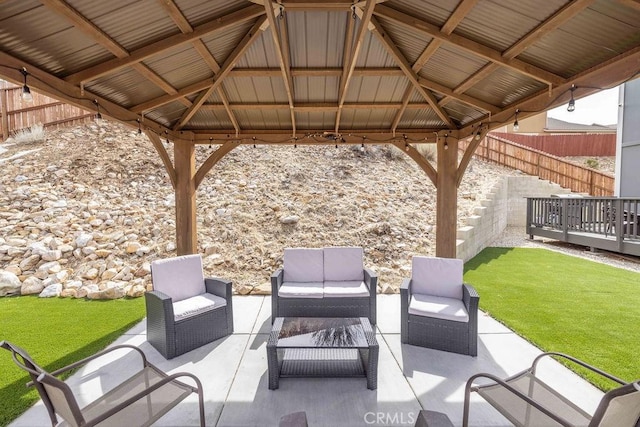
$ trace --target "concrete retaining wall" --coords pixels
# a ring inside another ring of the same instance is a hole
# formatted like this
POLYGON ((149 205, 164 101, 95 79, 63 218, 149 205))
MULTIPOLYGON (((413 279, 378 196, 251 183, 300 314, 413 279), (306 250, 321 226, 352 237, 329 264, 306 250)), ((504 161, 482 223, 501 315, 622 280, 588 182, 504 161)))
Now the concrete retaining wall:
POLYGON ((521 227, 524 235, 526 223, 526 197, 548 197, 554 194, 567 194, 571 191, 549 181, 545 181, 533 176, 524 175, 520 176, 507 176, 497 183, 485 199, 480 201, 480 206, 474 209, 474 214, 466 219, 466 226, 457 229, 457 258, 467 261, 473 257, 486 247, 491 245, 494 239, 502 233, 507 226, 521 227))

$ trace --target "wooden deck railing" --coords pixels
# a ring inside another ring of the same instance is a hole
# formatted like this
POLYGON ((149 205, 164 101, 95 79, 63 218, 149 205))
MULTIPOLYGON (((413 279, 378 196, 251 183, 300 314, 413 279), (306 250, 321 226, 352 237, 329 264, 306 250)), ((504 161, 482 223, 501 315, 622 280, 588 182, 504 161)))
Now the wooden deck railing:
MULTIPOLYGON (((479 145, 474 154, 478 158, 500 164, 556 183, 575 192, 587 194, 594 196, 612 196, 614 192, 615 176, 567 161, 561 158, 524 146, 490 134, 479 145)), ((461 141, 461 148, 466 148, 467 142, 461 141)))
POLYGON ((578 244, 640 256, 640 198, 590 197, 561 197, 541 197, 527 198, 527 232, 531 237, 535 235, 578 244))

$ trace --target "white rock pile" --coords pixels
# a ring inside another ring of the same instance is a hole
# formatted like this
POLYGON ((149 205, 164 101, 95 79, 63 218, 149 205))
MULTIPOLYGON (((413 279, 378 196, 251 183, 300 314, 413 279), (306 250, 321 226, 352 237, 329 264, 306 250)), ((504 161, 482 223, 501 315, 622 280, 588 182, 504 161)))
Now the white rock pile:
MULTIPOLYGON (((284 247, 363 246, 366 264, 378 273, 381 292, 395 292, 403 277, 408 277, 413 254, 435 254, 435 188, 414 162, 393 147, 310 146, 256 146, 241 146, 222 159, 209 173, 197 191, 198 238, 206 275, 225 277, 233 281, 238 294, 270 292, 269 275, 281 265, 284 247)), ((160 158, 145 136, 123 126, 106 122, 48 132, 46 140, 27 145, 3 145, 7 150, 0 157, 0 296, 37 294, 43 297, 66 297, 100 299, 142 296, 150 286, 150 261, 175 255, 174 194, 160 158)), ((512 172, 494 165, 473 161, 459 192, 460 226, 501 175, 512 172)), ((216 149, 215 145, 197 147, 198 166, 216 149)))

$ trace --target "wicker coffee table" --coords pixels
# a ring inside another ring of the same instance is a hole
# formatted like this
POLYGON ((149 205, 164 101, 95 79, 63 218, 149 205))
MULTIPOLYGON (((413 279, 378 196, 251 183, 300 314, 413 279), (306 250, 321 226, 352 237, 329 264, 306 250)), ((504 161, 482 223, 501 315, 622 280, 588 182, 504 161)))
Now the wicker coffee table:
POLYGON ((267 345, 267 353, 269 384, 269 389, 278 389, 280 377, 356 377, 363 376, 367 378, 367 387, 372 390, 377 388, 378 344, 368 318, 330 318, 278 317, 274 321, 267 345))

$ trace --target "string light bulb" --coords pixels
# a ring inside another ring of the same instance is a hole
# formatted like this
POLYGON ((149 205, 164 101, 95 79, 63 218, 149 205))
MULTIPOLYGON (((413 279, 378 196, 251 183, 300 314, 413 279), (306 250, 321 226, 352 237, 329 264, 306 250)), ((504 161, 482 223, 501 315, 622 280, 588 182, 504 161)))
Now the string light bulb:
POLYGON ((29 73, 27 71, 25 67, 23 67, 20 71, 22 74, 24 78, 24 83, 23 85, 21 97, 23 101, 27 102, 31 102, 33 101, 33 97, 31 93, 30 89, 27 84, 27 77, 29 73))
POLYGON ((138 126, 138 131, 137 131, 139 135, 142 134, 141 126, 141 122, 139 118, 137 119, 136 119, 138 126))
POLYGON ((476 133, 474 136, 474 138, 477 142, 478 141, 481 139, 481 128, 482 124, 480 124, 476 133))
POLYGON ((93 101, 96 106, 96 108, 97 114, 96 112, 95 119, 96 123, 100 123, 102 120, 103 119, 100 111, 100 107, 99 103, 97 99, 93 99, 95 100, 93 101))
POLYGON ((575 105, 574 92, 576 88, 575 85, 572 84, 570 91, 571 97, 568 104, 567 109, 568 112, 572 112, 575 111, 575 105))
POLYGON ((513 128, 514 132, 518 132, 519 130, 519 124, 518 119, 519 109, 516 109, 515 114, 515 120, 513 124, 513 128))

